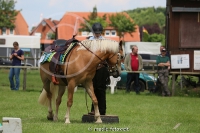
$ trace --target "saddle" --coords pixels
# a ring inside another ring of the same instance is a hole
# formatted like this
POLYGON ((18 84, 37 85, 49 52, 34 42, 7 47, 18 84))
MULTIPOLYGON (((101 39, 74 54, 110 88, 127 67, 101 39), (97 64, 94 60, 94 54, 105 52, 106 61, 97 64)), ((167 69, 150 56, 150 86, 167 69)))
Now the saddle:
MULTIPOLYGON (((52 77, 52 82, 55 84, 59 84, 59 83, 56 79, 55 74, 58 73, 63 75, 64 72, 61 71, 59 60, 61 54, 64 54, 66 50, 67 50, 71 43, 75 43, 80 42, 74 38, 75 36, 72 37, 72 38, 68 40, 60 39, 55 40, 52 45, 45 49, 45 52, 56 52, 53 56, 50 62, 49 69, 53 74, 52 77)), ((66 56, 65 55, 65 59, 70 52, 76 45, 74 45, 68 52, 66 56)))
POLYGON ((46 47, 44 51, 48 53, 49 52, 56 52, 61 53, 65 52, 65 51, 69 46, 70 44, 74 42, 75 43, 76 42, 80 42, 74 38, 75 36, 72 37, 72 38, 68 40, 62 39, 58 39, 53 41, 53 44, 47 47, 47 49, 46 47))

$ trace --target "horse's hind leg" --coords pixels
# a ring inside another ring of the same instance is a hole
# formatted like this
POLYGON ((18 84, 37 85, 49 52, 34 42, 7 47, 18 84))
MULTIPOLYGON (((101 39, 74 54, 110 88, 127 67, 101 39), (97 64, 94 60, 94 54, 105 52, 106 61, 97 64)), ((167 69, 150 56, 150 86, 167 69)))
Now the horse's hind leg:
POLYGON ((52 94, 50 90, 50 81, 48 80, 49 81, 45 80, 47 81, 44 83, 44 89, 45 89, 47 93, 47 97, 49 101, 48 106, 48 112, 47 119, 49 120, 53 120, 53 115, 52 102, 52 94))
POLYGON ((59 86, 58 95, 56 101, 56 108, 54 116, 54 121, 57 121, 58 119, 58 113, 59 107, 62 101, 62 97, 65 91, 66 87, 67 86, 59 86))

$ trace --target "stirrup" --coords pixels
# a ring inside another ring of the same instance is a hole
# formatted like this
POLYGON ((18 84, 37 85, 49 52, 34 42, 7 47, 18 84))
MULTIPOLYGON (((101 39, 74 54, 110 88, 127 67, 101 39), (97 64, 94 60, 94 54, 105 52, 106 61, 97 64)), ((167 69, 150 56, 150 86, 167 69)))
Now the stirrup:
POLYGON ((52 81, 54 85, 58 85, 59 84, 59 80, 58 82, 55 76, 56 75, 52 75, 52 81))

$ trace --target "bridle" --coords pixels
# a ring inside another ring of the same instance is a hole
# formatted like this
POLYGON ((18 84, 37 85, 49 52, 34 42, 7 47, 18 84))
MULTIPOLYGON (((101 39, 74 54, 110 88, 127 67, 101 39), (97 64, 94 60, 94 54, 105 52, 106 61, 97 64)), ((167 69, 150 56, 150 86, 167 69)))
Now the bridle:
POLYGON ((106 60, 102 60, 102 59, 98 56, 88 48, 81 42, 78 43, 81 43, 84 48, 85 48, 99 59, 102 63, 107 65, 108 68, 110 73, 118 71, 117 67, 117 63, 118 64, 120 60, 124 58, 123 55, 120 54, 120 50, 123 51, 123 50, 120 46, 119 48, 119 52, 117 53, 114 53, 111 57, 107 59, 108 60, 112 59, 116 54, 118 55, 118 58, 116 64, 114 66, 110 66, 106 60))
MULTIPOLYGON (((118 57, 116 64, 113 66, 108 66, 108 69, 110 73, 113 73, 113 77, 117 78, 119 75, 118 66, 117 65, 119 64, 119 60, 120 61, 124 58, 123 54, 122 56, 120 52, 119 52, 117 53, 118 57)), ((114 57, 116 54, 113 54, 110 58, 106 59, 108 60, 114 57)), ((120 49, 118 50, 120 51, 120 49)), ((122 49, 121 48, 121 50, 122 50, 122 49)))

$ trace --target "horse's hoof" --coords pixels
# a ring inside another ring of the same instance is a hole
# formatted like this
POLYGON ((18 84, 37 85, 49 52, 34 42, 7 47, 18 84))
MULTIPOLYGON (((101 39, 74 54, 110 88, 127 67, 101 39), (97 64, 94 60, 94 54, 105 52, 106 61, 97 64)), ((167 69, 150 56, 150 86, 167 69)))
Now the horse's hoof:
POLYGON ((59 118, 55 117, 54 116, 53 121, 58 121, 58 119, 59 118))
POLYGON ((102 122, 103 121, 99 120, 95 122, 97 124, 101 124, 102 122))
POLYGON ((47 115, 47 119, 53 121, 53 118, 52 117, 48 117, 47 115))
POLYGON ((65 124, 70 124, 70 121, 65 121, 65 124))

